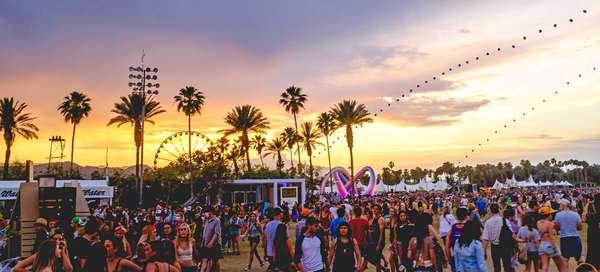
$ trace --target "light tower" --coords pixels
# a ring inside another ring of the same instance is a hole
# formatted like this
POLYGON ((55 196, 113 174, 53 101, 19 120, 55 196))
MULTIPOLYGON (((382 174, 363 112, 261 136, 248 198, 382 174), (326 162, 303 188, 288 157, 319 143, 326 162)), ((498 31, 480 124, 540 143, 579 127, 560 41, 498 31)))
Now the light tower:
POLYGON ((145 67, 144 61, 145 53, 143 53, 141 59, 141 66, 133 67, 129 67, 129 79, 132 81, 128 83, 128 86, 132 88, 132 93, 142 96, 142 109, 139 118, 141 134, 140 159, 139 158, 140 163, 138 171, 139 175, 139 205, 143 206, 144 172, 144 165, 143 161, 144 147, 144 129, 146 105, 146 99, 158 94, 158 89, 160 85, 157 81, 158 68, 145 67))
POLYGON ((50 146, 47 169, 47 174, 51 176, 53 171, 52 166, 53 162, 57 162, 60 164, 56 166, 56 170, 60 169, 59 173, 63 174, 62 173, 62 165, 64 157, 65 139, 60 136, 52 136, 49 138, 50 146))

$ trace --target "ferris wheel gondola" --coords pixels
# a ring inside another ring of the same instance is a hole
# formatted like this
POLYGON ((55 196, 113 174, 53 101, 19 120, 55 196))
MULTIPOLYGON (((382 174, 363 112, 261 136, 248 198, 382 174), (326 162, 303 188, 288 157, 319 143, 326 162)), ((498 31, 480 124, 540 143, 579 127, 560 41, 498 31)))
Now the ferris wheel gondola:
POLYGON ((162 165, 168 165, 183 160, 181 159, 188 160, 190 149, 192 154, 199 152, 204 152, 212 143, 208 137, 198 132, 192 131, 180 131, 169 136, 162 141, 157 150, 154 157, 154 169, 162 165))

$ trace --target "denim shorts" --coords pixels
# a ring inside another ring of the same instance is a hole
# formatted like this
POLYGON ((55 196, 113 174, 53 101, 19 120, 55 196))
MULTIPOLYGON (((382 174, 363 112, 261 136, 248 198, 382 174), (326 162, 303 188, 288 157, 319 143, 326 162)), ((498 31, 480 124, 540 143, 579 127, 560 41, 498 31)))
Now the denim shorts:
POLYGON ((553 257, 561 256, 560 250, 547 241, 541 241, 539 249, 539 253, 540 255, 544 254, 547 255, 552 258, 553 257))

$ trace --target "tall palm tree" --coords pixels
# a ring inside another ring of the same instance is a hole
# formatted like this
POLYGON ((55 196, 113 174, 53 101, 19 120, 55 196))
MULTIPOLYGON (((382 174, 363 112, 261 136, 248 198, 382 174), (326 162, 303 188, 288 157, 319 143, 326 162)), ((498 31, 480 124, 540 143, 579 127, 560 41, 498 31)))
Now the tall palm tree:
POLYGON ((5 156, 3 171, 3 179, 8 179, 9 165, 11 152, 11 148, 17 136, 20 135, 27 140, 32 139, 38 139, 37 131, 39 131, 38 127, 31 122, 36 118, 31 116, 31 113, 24 112, 27 107, 27 104, 15 101, 13 97, 5 97, 0 102, 0 131, 2 131, 5 144, 6 145, 5 156))
POLYGON ((90 105, 91 100, 86 94, 75 91, 68 94, 70 95, 64 97, 64 101, 58 106, 58 110, 63 116, 65 122, 71 122, 73 126, 72 131, 71 147, 70 168, 70 174, 73 175, 74 151, 74 147, 76 127, 81 121, 84 118, 88 117, 92 109, 90 105))
POLYGON ((318 145, 323 145, 317 139, 323 136, 318 128, 314 126, 312 122, 308 121, 301 124, 300 135, 300 139, 299 139, 302 143, 303 148, 306 150, 309 160, 309 171, 311 186, 311 188, 314 187, 314 181, 313 177, 314 175, 314 171, 312 161, 312 157, 313 153, 312 152, 316 147, 318 145))
POLYGON ((200 115, 202 107, 204 106, 205 101, 205 97, 201 91, 192 86, 187 86, 179 90, 179 94, 173 97, 177 105, 177 110, 180 112, 184 112, 188 118, 188 149, 189 173, 190 193, 190 197, 194 197, 194 190, 192 172, 192 150, 191 139, 192 135, 191 130, 191 117, 196 114, 200 115))
POLYGON ((290 165, 292 168, 294 164, 293 161, 293 147, 296 143, 298 138, 295 129, 291 127, 286 127, 282 133, 280 135, 284 140, 286 145, 289 149, 290 153, 290 165))
MULTIPOLYGON (((364 104, 359 104, 354 100, 343 100, 343 101, 334 106, 331 110, 331 113, 336 121, 340 126, 345 126, 346 132, 346 137, 347 145, 349 149, 350 153, 350 158, 351 178, 354 179, 354 163, 353 152, 354 140, 352 127, 356 125, 362 126, 363 123, 367 123, 374 122, 364 104)), ((356 193, 356 186, 353 188, 356 193)))
POLYGON ((319 115, 317 121, 317 126, 326 139, 326 144, 328 160, 329 172, 329 176, 330 188, 333 192, 332 171, 330 152, 329 137, 337 130, 338 126, 332 114, 328 113, 329 112, 324 112, 319 115))
POLYGON ((247 170, 250 171, 251 169, 249 151, 250 144, 249 137, 249 133, 254 133, 265 134, 264 130, 269 128, 269 123, 260 110, 250 105, 236 106, 232 111, 227 114, 225 118, 225 122, 232 127, 228 129, 220 130, 225 136, 241 133, 243 150, 246 156, 247 170))
POLYGON ((257 152, 260 158, 262 168, 263 167, 264 167, 263 157, 262 156, 262 152, 265 147, 267 143, 266 139, 262 136, 262 135, 258 134, 254 136, 251 142, 253 147, 257 152))
POLYGON ((232 161, 234 168, 234 172, 237 176, 239 174, 239 170, 238 161, 243 155, 242 151, 238 145, 233 145, 227 154, 225 155, 228 160, 232 161))
MULTIPOLYGON (((304 105, 307 100, 307 95, 302 93, 302 89, 293 85, 289 87, 281 94, 279 102, 284 108, 286 112, 292 113, 294 120, 296 136, 298 133, 298 127, 297 116, 301 110, 299 109, 304 109, 304 105)), ((300 168, 301 161, 300 154, 300 143, 296 142, 297 147, 298 159, 298 168, 300 168)))
POLYGON ((281 137, 275 137, 275 138, 268 142, 267 141, 266 147, 266 151, 267 151, 264 156, 268 156, 270 155, 273 157, 277 156, 277 162, 276 166, 278 170, 279 170, 283 169, 284 165, 284 164, 281 153, 285 151, 286 147, 286 145, 285 140, 281 137))
POLYGON ((126 97, 120 97, 121 101, 114 104, 114 108, 110 111, 116 114, 116 116, 110 119, 106 126, 109 126, 115 124, 119 127, 125 124, 131 124, 134 128, 134 141, 136 148, 136 176, 140 176, 140 149, 142 138, 141 121, 147 122, 154 125, 154 121, 150 119, 159 114, 166 112, 161 106, 159 102, 154 100, 148 96, 143 97, 141 94, 133 93, 135 94, 130 94, 126 97), (142 109, 145 104, 145 116, 142 117, 142 109))

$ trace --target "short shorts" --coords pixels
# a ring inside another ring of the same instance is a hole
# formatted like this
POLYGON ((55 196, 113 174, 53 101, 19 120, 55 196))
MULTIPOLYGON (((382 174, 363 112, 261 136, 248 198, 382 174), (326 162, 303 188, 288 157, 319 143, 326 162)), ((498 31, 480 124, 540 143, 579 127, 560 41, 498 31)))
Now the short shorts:
POLYGON ((539 253, 540 255, 544 254, 547 255, 552 258, 553 257, 561 256, 561 254, 560 250, 547 241, 541 241, 539 249, 539 253))
POLYGON ((570 258, 572 257, 578 260, 581 258, 582 252, 582 245, 581 241, 579 237, 574 236, 572 237, 566 237, 560 238, 560 251, 562 252, 562 256, 565 258, 570 258))

